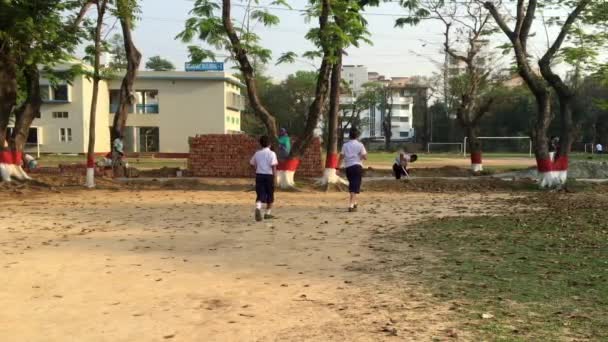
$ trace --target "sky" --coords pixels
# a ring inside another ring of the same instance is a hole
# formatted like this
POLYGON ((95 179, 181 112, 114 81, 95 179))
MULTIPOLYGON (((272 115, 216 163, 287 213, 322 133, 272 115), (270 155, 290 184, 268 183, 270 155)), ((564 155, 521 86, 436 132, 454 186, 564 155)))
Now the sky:
MULTIPOLYGON (((443 38, 442 24, 432 20, 423 22, 416 27, 395 28, 394 24, 396 19, 406 12, 394 3, 384 3, 379 7, 372 7, 367 9, 365 17, 368 21, 373 45, 363 45, 358 48, 349 48, 343 64, 359 64, 367 66, 369 71, 375 71, 388 77, 421 75, 429 76, 438 71, 437 63, 443 60, 442 46, 443 38)), ((183 70, 184 64, 188 59, 187 44, 175 39, 176 35, 183 30, 184 24, 194 3, 194 0, 141 0, 142 13, 134 34, 135 42, 142 54, 144 63, 150 56, 159 55, 168 59, 175 64, 178 70, 183 70)), ((272 13, 279 16, 282 22, 277 26, 269 28, 258 25, 253 29, 262 39, 262 45, 272 50, 274 59, 288 51, 300 53, 311 49, 311 45, 304 37, 310 26, 317 23, 307 23, 302 13, 296 10, 305 8, 307 1, 297 0, 288 1, 294 10, 271 10, 272 13)), ((301 59, 292 64, 268 65, 266 72, 276 80, 284 79, 288 75, 298 70, 314 70, 315 66, 305 59, 301 59)), ((244 2, 233 1, 233 18, 239 19, 243 17, 244 2)), ((535 48, 540 52, 546 43, 539 38, 544 36, 544 28, 542 33, 536 36, 535 48)), ((506 39, 502 33, 492 40, 497 45, 506 39)), ((204 46, 200 41, 191 43, 204 46)), ((550 30, 550 35, 556 34, 550 30)))

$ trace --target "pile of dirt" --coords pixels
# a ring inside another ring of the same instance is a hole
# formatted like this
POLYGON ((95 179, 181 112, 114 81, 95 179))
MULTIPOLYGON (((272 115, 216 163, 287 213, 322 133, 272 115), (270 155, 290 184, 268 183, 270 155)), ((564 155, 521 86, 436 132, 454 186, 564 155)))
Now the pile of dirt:
POLYGON ((429 179, 417 179, 401 181, 391 180, 382 180, 370 182, 364 182, 364 191, 391 192, 429 192, 433 193, 450 192, 470 192, 523 191, 534 190, 538 188, 537 184, 531 180, 506 181, 494 178, 478 178, 469 180, 429 179))
MULTIPOLYGON (((608 179, 608 163, 606 162, 581 160, 571 160, 569 164, 568 175, 569 178, 582 179, 608 179)), ((494 175, 495 177, 500 178, 529 179, 538 179, 538 173, 536 168, 530 168, 525 170, 499 174, 494 175)))
MULTIPOLYGON (((469 177, 473 175, 469 169, 455 166, 443 166, 445 167, 431 168, 414 168, 408 169, 410 176, 421 177, 469 177)), ((365 170, 365 177, 384 177, 393 175, 392 169, 377 169, 370 167, 365 170)))
POLYGON ((136 176, 143 177, 166 177, 168 178, 173 177, 177 177, 178 171, 182 171, 181 170, 180 168, 174 168, 165 167, 158 169, 138 170, 138 175, 136 176))

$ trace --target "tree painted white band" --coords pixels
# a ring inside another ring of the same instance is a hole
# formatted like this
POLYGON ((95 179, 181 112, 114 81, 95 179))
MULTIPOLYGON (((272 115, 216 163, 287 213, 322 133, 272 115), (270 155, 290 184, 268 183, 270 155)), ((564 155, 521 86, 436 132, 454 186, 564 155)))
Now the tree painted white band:
POLYGON ((341 184, 348 185, 348 181, 342 178, 337 175, 337 170, 334 168, 325 168, 324 171, 323 176, 319 182, 321 185, 334 184, 341 184))
POLYGON ((541 188, 552 188, 560 186, 566 184, 567 180, 567 170, 563 171, 557 171, 543 172, 539 173, 539 180, 541 188))
POLYGON ((471 164, 471 170, 474 172, 479 172, 483 171, 483 165, 481 164, 471 164))
POLYGON ((95 177, 94 179, 95 172, 95 168, 87 168, 86 173, 86 177, 85 186, 88 188, 94 188, 95 186, 95 177))
POLYGON ((284 189, 295 187, 295 180, 294 182, 295 171, 286 171, 280 170, 282 171, 278 171, 277 177, 278 181, 278 184, 279 188, 284 189))

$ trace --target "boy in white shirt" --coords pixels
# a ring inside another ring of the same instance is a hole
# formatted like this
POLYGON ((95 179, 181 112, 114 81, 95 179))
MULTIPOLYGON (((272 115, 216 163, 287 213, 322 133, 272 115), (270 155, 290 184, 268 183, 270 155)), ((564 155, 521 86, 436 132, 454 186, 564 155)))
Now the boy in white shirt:
POLYGON ((259 141, 262 148, 254 154, 250 161, 250 165, 256 169, 256 199, 255 220, 259 222, 263 219, 270 219, 274 218, 271 214, 271 210, 274 200, 274 192, 276 171, 278 163, 276 153, 270 150, 270 139, 266 136, 262 136, 259 141), (266 212, 262 217, 262 210, 263 204, 266 204, 266 212))
POLYGON ((349 133, 349 141, 343 145, 340 157, 341 160, 343 160, 347 178, 349 182, 349 191, 350 195, 349 200, 349 212, 353 212, 357 211, 358 204, 357 201, 357 195, 360 193, 363 171, 362 161, 367 159, 367 152, 363 144, 357 140, 360 134, 357 129, 352 129, 349 133))

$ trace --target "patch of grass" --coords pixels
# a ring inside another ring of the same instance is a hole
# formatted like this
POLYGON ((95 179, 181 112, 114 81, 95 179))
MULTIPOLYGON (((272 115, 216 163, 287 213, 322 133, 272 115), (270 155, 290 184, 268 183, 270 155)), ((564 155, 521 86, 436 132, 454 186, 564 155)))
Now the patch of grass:
POLYGON ((608 341, 608 204, 608 196, 593 195, 572 203, 568 197, 557 199, 555 194, 547 199, 564 202, 548 210, 497 217, 447 218, 419 224, 410 231, 398 234, 397 238, 412 244, 438 251, 442 258, 437 262, 430 262, 423 280, 441 299, 462 303, 458 311, 467 322, 465 328, 480 338, 495 341, 530 341, 583 340, 608 341), (491 313, 495 318, 481 319, 481 313, 491 313))

